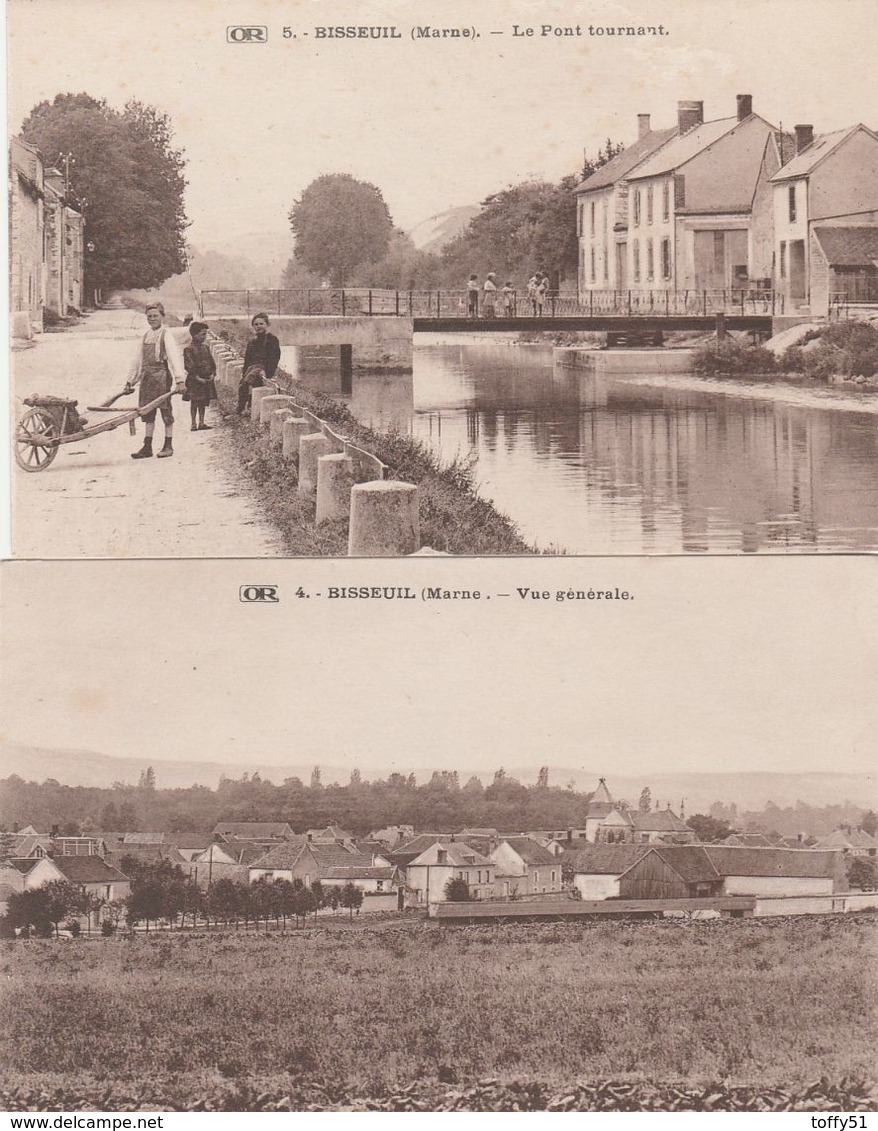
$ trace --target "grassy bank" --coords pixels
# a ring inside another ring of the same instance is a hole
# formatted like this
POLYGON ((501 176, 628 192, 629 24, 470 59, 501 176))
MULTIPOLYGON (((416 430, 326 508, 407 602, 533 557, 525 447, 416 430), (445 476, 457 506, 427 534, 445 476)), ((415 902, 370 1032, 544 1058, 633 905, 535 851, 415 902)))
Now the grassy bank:
MULTIPOLYGON (((294 392, 298 403, 309 409, 350 440, 370 452, 392 469, 390 477, 419 485, 420 494, 419 514, 422 545, 456 555, 502 555, 535 554, 541 551, 525 542, 511 520, 478 495, 472 464, 460 461, 444 466, 426 446, 402 434, 377 432, 360 424, 343 404, 329 396, 300 388, 281 369, 277 379, 284 391, 294 392)), ((313 523, 314 504, 297 499, 295 468, 268 444, 263 428, 230 417, 227 421, 240 462, 249 475, 265 515, 283 533, 288 554, 343 554, 347 552, 347 522, 335 524, 336 529, 315 532, 302 526, 313 523)), ((242 354, 248 335, 242 331, 224 334, 242 354)))
POLYGON ((788 348, 779 355, 764 347, 751 345, 741 338, 728 337, 720 343, 715 338, 695 351, 693 362, 694 371, 707 375, 803 377, 813 381, 847 380, 863 383, 874 383, 878 377, 878 327, 871 323, 843 321, 829 324, 807 332, 799 343, 788 348))
POLYGON ((108 1089, 160 1106, 235 1104, 252 1108, 282 1102, 289 1106, 342 1106, 406 1094, 436 1107, 491 1080, 512 1107, 516 1080, 538 1108, 588 1087, 572 1105, 594 1111, 596 1085, 612 1080, 636 1107, 668 1107, 674 1088, 708 1107, 706 1097, 720 1085, 718 1107, 747 1105, 735 1089, 804 1110, 818 1110, 835 1088, 851 1107, 872 1075, 876 1033, 875 916, 862 916, 757 921, 614 923, 449 928, 417 922, 268 934, 186 934, 60 943, 36 940, 3 944, 2 961, 7 981, 0 1058, 6 1101, 60 1088, 95 1106, 108 1089), (823 1099, 808 1101, 806 1091, 820 1079, 823 1099))

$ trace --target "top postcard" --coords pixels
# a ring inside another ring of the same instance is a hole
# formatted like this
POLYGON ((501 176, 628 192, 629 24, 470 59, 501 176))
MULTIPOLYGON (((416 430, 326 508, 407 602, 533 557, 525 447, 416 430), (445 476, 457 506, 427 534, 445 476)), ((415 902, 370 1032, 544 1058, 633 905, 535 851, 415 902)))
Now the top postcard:
POLYGON ((873 553, 878 549, 878 137, 875 11, 872 0, 573 4, 506 0, 488 5, 319 0, 10 1, 7 8, 9 74, 11 547, 15 558, 215 558, 566 555, 699 555, 873 553))

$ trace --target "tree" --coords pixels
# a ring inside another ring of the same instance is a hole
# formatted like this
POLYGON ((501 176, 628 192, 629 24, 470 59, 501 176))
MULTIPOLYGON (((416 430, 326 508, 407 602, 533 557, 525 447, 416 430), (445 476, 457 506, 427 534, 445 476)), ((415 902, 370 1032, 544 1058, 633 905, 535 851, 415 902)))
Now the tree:
POLYGON ((878 831, 878 816, 870 808, 864 814, 860 823, 861 829, 869 835, 874 837, 878 831))
POLYGON ((536 787, 539 789, 547 789, 549 784, 549 770, 548 766, 544 766, 539 769, 536 787))
POLYGON ((854 857, 849 862, 846 870, 849 887, 864 890, 873 890, 876 885, 876 874, 874 860, 862 857, 854 857))
POLYGON ((642 813, 649 813, 652 805, 651 794, 651 789, 646 785, 641 792, 638 804, 638 810, 642 813))
POLYGON ((468 885, 466 881, 460 877, 452 877, 445 883, 444 890, 445 899, 450 902, 466 902, 470 901, 470 894, 468 885))
POLYGON ((351 882, 347 882, 341 889, 339 893, 339 901, 341 906, 349 909, 351 919, 352 919, 355 908, 358 912, 363 902, 363 891, 351 882))
POLYGON ((139 788, 148 791, 154 791, 156 786, 155 772, 152 766, 149 766, 141 772, 139 783, 139 788))
POLYGON ((185 161, 182 153, 172 148, 172 130, 170 119, 153 107, 131 100, 121 113, 86 93, 65 93, 35 106, 21 127, 22 138, 38 147, 49 166, 63 153, 72 155, 69 164, 69 203, 82 210, 86 221, 86 240, 94 248, 86 253, 86 289, 152 288, 183 270, 185 262, 185 161))
POLYGON ((315 765, 312 770, 310 781, 310 789, 315 790, 322 788, 321 774, 321 770, 319 766, 315 765))
POLYGON ((381 192, 376 186, 357 180, 349 174, 325 174, 310 183, 288 213, 290 224, 295 237, 294 257, 310 269, 328 278, 332 286, 344 286, 351 271, 360 264, 377 262, 386 254, 393 230, 390 214, 381 192))
POLYGON ((726 839, 732 832, 731 827, 725 822, 704 814, 695 814, 686 821, 687 825, 695 831, 699 840, 704 843, 717 842, 726 839))

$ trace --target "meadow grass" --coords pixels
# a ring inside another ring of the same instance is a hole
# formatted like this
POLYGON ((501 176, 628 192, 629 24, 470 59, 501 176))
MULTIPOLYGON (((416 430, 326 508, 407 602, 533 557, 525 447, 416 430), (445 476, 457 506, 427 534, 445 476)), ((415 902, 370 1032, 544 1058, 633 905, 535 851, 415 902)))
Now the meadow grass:
POLYGON ((65 943, 37 939, 4 943, 0 959, 5 985, 0 1058, 5 1086, 49 1074, 54 1079, 120 1082, 129 1086, 189 1077, 194 1088, 209 1079, 331 1080, 368 1094, 428 1079, 464 1083, 486 1077, 537 1080, 549 1086, 580 1079, 800 1088, 818 1079, 871 1081, 876 1033, 875 934, 878 917, 860 916, 749 921, 552 924, 458 927, 413 922, 337 930, 331 925, 297 932, 156 934, 65 943))

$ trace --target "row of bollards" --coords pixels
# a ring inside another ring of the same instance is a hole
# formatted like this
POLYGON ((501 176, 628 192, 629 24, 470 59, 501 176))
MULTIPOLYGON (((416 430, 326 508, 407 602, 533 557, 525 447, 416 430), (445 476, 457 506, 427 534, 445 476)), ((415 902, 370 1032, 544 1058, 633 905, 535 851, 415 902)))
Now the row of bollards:
MULTIPOLYGON (((348 556, 401 556, 418 552, 420 545, 417 485, 391 480, 377 480, 355 483, 355 461, 322 431, 316 431, 312 420, 302 415, 292 396, 280 393, 273 384, 251 390, 251 421, 267 429, 269 445, 281 450, 282 458, 298 465, 298 495, 315 501, 317 524, 349 518, 348 556)), ((217 367, 216 384, 228 395, 236 397, 243 370, 242 362, 226 343, 218 339, 209 344, 217 367)))

